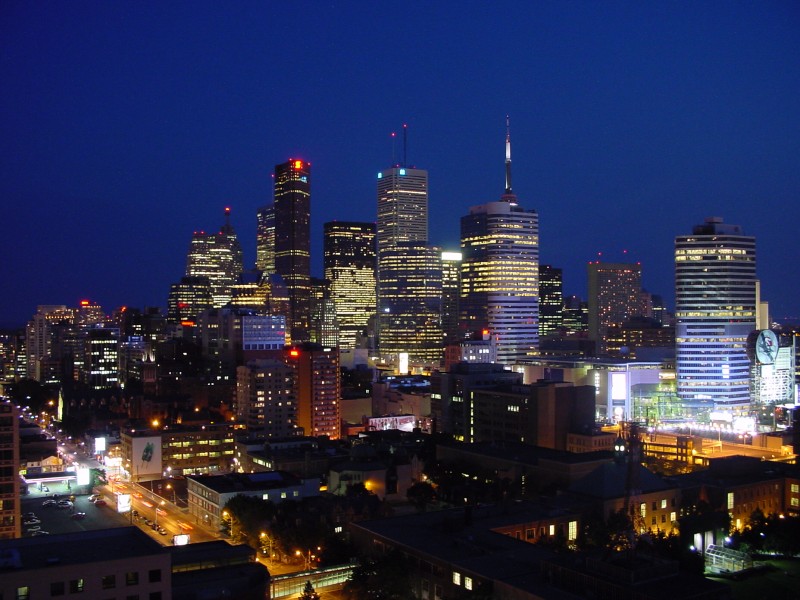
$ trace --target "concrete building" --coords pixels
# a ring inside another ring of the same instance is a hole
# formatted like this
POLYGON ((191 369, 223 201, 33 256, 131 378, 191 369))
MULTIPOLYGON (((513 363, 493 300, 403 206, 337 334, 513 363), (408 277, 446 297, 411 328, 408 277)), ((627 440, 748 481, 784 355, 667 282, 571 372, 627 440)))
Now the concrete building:
POLYGON ((21 513, 20 490, 20 451, 19 412, 14 404, 9 401, 0 400, 0 539, 18 538, 21 534, 21 513))
POLYGON ((299 435, 302 431, 298 425, 298 409, 296 377, 296 369, 276 359, 258 359, 237 368, 236 413, 237 421, 244 424, 252 435, 260 435, 266 438, 279 438, 299 435))
POLYGON ((286 500, 298 500, 319 495, 320 482, 318 478, 301 479, 285 472, 276 471, 253 473, 231 473, 213 476, 187 476, 188 505, 189 513, 199 521, 214 528, 220 528, 225 518, 223 510, 228 501, 238 495, 256 497, 276 503, 286 500))
POLYGON ((589 338, 595 341, 598 354, 605 355, 608 350, 608 339, 611 329, 620 327, 632 318, 643 314, 641 296, 641 265, 637 263, 607 263, 597 261, 588 263, 588 328, 589 338))

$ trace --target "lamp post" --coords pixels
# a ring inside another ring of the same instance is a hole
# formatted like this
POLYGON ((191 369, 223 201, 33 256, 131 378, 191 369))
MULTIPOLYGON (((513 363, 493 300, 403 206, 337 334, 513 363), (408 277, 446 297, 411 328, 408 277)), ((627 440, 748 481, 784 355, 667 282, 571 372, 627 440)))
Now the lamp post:
MULTIPOLYGON (((312 553, 310 548, 305 555, 301 550, 296 550, 295 555, 303 558, 305 563, 306 569, 308 571, 312 570, 313 567, 312 562, 317 556, 312 553)), ((317 551, 321 551, 321 547, 317 547, 317 551)))
POLYGON ((171 490, 172 494, 172 503, 176 505, 176 493, 175 489, 173 485, 167 482, 166 487, 167 490, 171 490))
POLYGON ((272 557, 272 538, 265 532, 261 532, 259 537, 261 542, 262 548, 262 552, 267 555, 267 560, 271 561, 272 557))

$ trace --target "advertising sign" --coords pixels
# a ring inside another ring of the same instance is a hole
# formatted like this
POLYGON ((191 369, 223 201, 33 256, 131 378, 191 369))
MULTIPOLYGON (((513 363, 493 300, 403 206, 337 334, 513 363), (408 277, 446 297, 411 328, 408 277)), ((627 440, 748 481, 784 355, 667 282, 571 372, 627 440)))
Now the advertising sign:
POLYGON ((185 545, 189 544, 189 534, 179 534, 173 536, 173 545, 179 546, 181 545, 185 545))
POLYGON ((135 479, 151 475, 157 475, 160 477, 163 471, 162 463, 161 444, 161 437, 134 437, 132 440, 132 475, 135 479))

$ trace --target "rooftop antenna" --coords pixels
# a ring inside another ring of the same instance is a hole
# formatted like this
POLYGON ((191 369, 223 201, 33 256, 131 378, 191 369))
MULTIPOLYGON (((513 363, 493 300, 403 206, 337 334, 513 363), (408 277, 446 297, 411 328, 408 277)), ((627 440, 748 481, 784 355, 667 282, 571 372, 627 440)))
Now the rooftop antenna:
POLYGON ((405 167, 407 166, 407 132, 408 128, 407 124, 403 124, 403 162, 402 166, 405 167))
POLYGON ((397 164, 395 160, 396 150, 396 134, 395 132, 391 132, 390 136, 392 141, 392 160, 391 164, 393 167, 397 164))
POLYGON ((507 114, 506 119, 506 125, 505 158, 505 191, 500 200, 513 204, 517 204, 517 199, 512 190, 511 169, 511 152, 510 129, 510 118, 507 114))
POLYGON ((510 129, 510 118, 507 114, 506 120, 507 132, 506 136, 505 149, 506 154, 505 161, 505 195, 513 195, 512 187, 511 172, 511 152, 510 129))

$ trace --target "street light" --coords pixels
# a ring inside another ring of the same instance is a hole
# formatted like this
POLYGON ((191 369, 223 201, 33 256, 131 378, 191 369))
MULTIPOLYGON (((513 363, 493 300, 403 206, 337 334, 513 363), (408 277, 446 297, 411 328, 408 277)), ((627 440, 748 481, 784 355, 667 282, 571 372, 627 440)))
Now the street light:
MULTIPOLYGON (((303 558, 305 563, 306 568, 307 572, 313 569, 312 560, 316 558, 316 555, 312 554, 311 549, 308 549, 307 555, 303 554, 301 550, 296 550, 295 555, 303 558)), ((321 551, 321 547, 317 547, 317 551, 321 551)))
POLYGON ((168 490, 172 490, 172 503, 176 505, 176 492, 172 484, 168 483, 166 485, 166 489, 168 490))
POLYGON ((267 554, 267 559, 271 561, 272 555, 272 538, 265 532, 261 532, 259 537, 261 542, 262 548, 262 553, 267 554))

